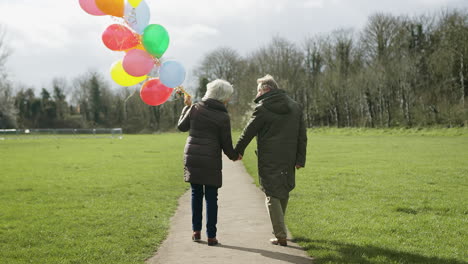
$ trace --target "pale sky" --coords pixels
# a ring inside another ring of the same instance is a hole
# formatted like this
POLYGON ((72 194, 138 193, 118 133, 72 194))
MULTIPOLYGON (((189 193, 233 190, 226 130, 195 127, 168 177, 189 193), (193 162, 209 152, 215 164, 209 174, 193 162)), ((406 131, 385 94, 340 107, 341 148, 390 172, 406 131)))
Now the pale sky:
MULTIPOLYGON (((268 43, 273 36, 280 36, 297 43, 302 42, 305 38, 321 33, 327 33, 340 28, 362 29, 369 15, 378 12, 386 12, 398 15, 417 15, 430 12, 436 12, 444 8, 468 8, 468 0, 234 0, 230 1, 200 0, 145 0, 152 10, 150 24, 162 24, 168 31, 172 42, 163 58, 177 60, 185 66, 188 72, 192 72, 206 53, 220 46, 229 46, 245 55, 268 43)), ((13 52, 7 64, 11 81, 35 88, 50 87, 53 77, 64 77, 70 80, 90 70, 99 71, 110 80, 109 69, 112 64, 123 57, 124 53, 110 51, 102 44, 101 35, 107 26, 113 23, 113 18, 109 16, 90 16, 79 7, 79 0, 0 0, 0 22, 7 30, 7 43, 13 52)))

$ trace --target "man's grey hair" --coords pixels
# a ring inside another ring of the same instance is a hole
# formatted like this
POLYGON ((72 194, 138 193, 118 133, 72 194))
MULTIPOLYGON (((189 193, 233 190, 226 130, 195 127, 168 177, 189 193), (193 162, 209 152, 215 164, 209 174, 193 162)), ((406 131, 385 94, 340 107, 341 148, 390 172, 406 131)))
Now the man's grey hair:
POLYGON ((207 90, 202 100, 213 99, 223 102, 229 99, 233 93, 233 86, 228 82, 224 80, 218 79, 207 84, 207 90))
POLYGON ((279 89, 277 83, 271 75, 267 74, 267 75, 263 77, 258 79, 257 82, 259 86, 258 87, 259 89, 266 90, 266 89, 275 90, 279 89))

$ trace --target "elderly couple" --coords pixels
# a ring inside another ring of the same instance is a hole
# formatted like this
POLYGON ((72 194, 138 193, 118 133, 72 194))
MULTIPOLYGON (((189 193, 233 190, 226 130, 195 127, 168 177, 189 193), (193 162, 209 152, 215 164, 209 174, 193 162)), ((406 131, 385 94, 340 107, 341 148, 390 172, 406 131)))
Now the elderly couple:
POLYGON ((295 169, 305 167, 307 138, 301 107, 284 92, 280 89, 271 75, 258 79, 257 94, 255 100, 256 106, 251 118, 234 148, 232 144, 230 121, 226 106, 233 92, 233 86, 224 80, 216 80, 208 84, 206 93, 200 102, 192 105, 190 97, 185 97, 185 105, 178 123, 178 130, 190 132, 185 147, 185 181, 191 183, 192 229, 192 241, 201 241, 203 196, 206 200, 207 219, 206 228, 209 246, 217 245, 216 233, 218 207, 217 203, 218 189, 222 184, 222 158, 221 150, 233 161, 241 160, 247 146, 253 138, 257 137, 257 149, 259 178, 261 187, 266 196, 266 205, 271 221, 275 237, 269 241, 276 245, 287 246, 287 234, 284 217, 289 197, 289 193, 295 186, 295 169))

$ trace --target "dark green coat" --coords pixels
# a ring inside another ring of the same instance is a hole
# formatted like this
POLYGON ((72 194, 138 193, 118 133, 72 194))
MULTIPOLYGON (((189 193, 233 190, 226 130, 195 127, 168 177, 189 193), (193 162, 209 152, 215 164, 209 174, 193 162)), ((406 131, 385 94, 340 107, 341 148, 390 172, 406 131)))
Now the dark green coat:
POLYGON ((236 151, 243 155, 246 147, 252 141, 253 137, 257 137, 257 149, 259 180, 263 191, 269 196, 280 198, 280 199, 289 197, 289 192, 295 188, 295 165, 305 166, 307 138, 306 130, 300 105, 289 97, 283 90, 274 90, 263 95, 255 99, 256 107, 250 120, 243 132, 235 148, 236 151))

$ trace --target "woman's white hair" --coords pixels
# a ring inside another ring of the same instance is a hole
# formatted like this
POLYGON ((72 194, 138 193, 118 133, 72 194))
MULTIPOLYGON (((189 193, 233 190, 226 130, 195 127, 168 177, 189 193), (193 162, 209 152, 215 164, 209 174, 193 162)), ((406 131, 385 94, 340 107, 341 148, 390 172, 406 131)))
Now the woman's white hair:
POLYGON ((229 99, 233 93, 233 86, 228 82, 224 80, 218 79, 207 84, 207 90, 202 100, 213 99, 223 102, 229 99))

